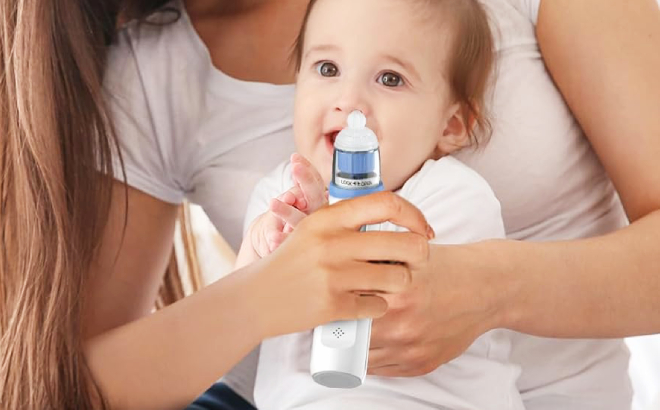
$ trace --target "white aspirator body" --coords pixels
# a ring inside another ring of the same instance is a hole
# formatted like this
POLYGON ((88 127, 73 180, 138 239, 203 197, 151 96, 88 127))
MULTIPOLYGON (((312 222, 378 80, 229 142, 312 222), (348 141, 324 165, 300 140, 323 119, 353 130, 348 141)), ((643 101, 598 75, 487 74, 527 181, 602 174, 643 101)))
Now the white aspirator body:
MULTIPOLYGON (((337 321, 316 327, 314 331, 311 355, 310 370, 312 377, 317 383, 330 388, 354 388, 362 385, 366 376, 371 332, 372 319, 363 319, 359 320, 337 321)), ((378 140, 373 131, 366 127, 366 119, 361 111, 353 111, 348 117, 348 127, 343 129, 337 136, 334 145, 333 170, 332 180, 329 186, 330 204, 343 200, 378 192, 383 190, 380 174, 380 160, 378 140)), ((362 230, 373 230, 378 226, 364 226, 362 230)))

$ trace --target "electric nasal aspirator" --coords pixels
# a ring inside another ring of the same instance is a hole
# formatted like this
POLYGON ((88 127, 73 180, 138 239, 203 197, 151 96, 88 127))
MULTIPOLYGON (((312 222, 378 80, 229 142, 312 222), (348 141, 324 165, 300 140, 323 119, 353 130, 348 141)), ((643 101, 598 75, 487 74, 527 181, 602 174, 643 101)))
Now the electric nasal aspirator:
MULTIPOLYGON (((314 331, 311 355, 310 371, 313 379, 321 385, 332 388, 354 388, 360 386, 366 378, 372 319, 337 321, 316 327, 314 331)), ((347 120, 348 126, 339 132, 334 143, 333 169, 332 180, 329 185, 329 204, 377 192, 384 190, 381 178, 379 146, 377 138, 373 131, 366 127, 366 119, 363 113, 357 110, 350 113, 347 120)), ((370 230, 368 226, 363 226, 362 231, 370 230)))

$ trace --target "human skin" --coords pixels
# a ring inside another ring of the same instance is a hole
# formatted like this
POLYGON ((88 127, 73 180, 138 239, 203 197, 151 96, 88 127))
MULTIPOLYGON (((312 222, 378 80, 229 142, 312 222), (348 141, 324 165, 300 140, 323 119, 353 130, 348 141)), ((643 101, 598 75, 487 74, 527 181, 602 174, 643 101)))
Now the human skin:
MULTIPOLYGON (((537 32, 546 65, 619 192, 632 225, 610 234, 590 239, 544 243, 493 241, 457 246, 422 246, 425 223, 408 205, 382 195, 344 202, 312 217, 290 237, 299 239, 250 268, 156 314, 150 314, 172 244, 176 207, 129 187, 128 192, 128 218, 125 233, 123 222, 124 186, 117 182, 104 244, 97 261, 98 278, 86 299, 86 350, 91 370, 112 404, 120 408, 158 409, 181 408, 231 367, 265 337, 296 330, 285 321, 295 316, 269 298, 253 299, 244 295, 258 294, 269 275, 294 270, 285 257, 294 254, 296 244, 313 242, 320 246, 338 246, 341 237, 353 233, 348 227, 327 231, 343 213, 356 215, 355 227, 367 223, 374 209, 386 208, 378 216, 396 219, 420 234, 410 239, 420 247, 410 265, 412 281, 403 296, 384 295, 390 311, 373 323, 369 373, 390 376, 411 376, 424 374, 461 353, 480 334, 491 328, 503 327, 546 337, 618 337, 660 332, 660 251, 660 162, 660 118, 656 115, 660 102, 660 30, 658 6, 654 0, 618 2, 555 0, 542 2, 537 32), (257 312, 273 310, 266 322, 257 312)), ((295 73, 286 58, 296 34, 294 21, 301 21, 306 2, 188 0, 186 8, 215 65, 236 78, 281 84, 294 83, 295 73)), ((403 245, 395 236, 362 237, 360 246, 374 259, 403 245)), ((296 324, 308 326, 348 315, 335 309, 319 309, 296 324)), ((385 302, 373 299, 368 307, 352 306, 352 316, 384 313, 385 302)), ((360 259, 348 247, 346 265, 360 259)))

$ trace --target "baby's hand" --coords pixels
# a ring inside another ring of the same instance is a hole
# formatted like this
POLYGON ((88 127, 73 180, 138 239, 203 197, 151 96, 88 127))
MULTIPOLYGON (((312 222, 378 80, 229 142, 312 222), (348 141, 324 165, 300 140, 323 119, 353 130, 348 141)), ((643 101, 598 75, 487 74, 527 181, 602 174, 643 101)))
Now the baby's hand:
POLYGON ((293 154, 291 158, 292 174, 295 186, 276 198, 271 200, 269 210, 256 219, 251 226, 248 233, 254 250, 260 257, 265 257, 279 247, 288 235, 303 218, 327 204, 328 199, 327 194, 322 178, 313 166, 305 158, 298 154, 293 154))
POLYGON ((283 240, 283 232, 284 224, 281 219, 276 216, 272 212, 268 211, 257 218, 251 225, 248 231, 248 236, 250 239, 251 245, 254 251, 259 258, 263 258, 273 252, 283 240))
POLYGON ((328 203, 328 193, 322 178, 318 172, 311 163, 299 154, 295 153, 291 156, 292 177, 294 182, 294 187, 287 191, 280 199, 289 207, 276 203, 271 203, 271 210, 285 222, 285 226, 283 232, 290 233, 297 224, 306 216, 314 212, 324 206, 328 203))

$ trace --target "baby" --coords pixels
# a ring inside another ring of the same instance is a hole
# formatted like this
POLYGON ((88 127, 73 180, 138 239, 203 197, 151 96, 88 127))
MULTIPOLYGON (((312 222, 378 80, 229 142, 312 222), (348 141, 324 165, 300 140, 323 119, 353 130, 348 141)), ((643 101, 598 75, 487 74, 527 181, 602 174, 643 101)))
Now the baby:
MULTIPOLYGON (((348 114, 358 109, 367 117, 367 125, 379 138, 384 189, 395 191, 418 207, 435 230, 435 243, 447 244, 466 243, 505 236, 499 204, 488 184, 477 174, 450 155, 457 150, 480 143, 478 136, 489 135, 483 110, 485 94, 494 59, 494 46, 486 15, 477 0, 317 0, 311 2, 295 49, 298 66, 294 126, 294 134, 298 153, 257 185, 248 208, 246 220, 247 231, 239 255, 239 264, 249 263, 274 251, 294 228, 297 221, 327 203, 325 189, 331 178, 334 138, 346 124, 348 114)), ((495 410, 524 408, 515 384, 520 369, 509 362, 510 340, 508 331, 494 330, 478 338, 463 355, 422 377, 408 378, 388 378, 369 376, 361 387, 348 390, 329 389, 313 382, 309 369, 312 330, 266 340, 262 342, 255 388, 255 403, 260 410, 275 409, 354 410, 373 409, 450 409, 495 410)), ((388 230, 402 229, 390 224, 382 224, 388 230)))

